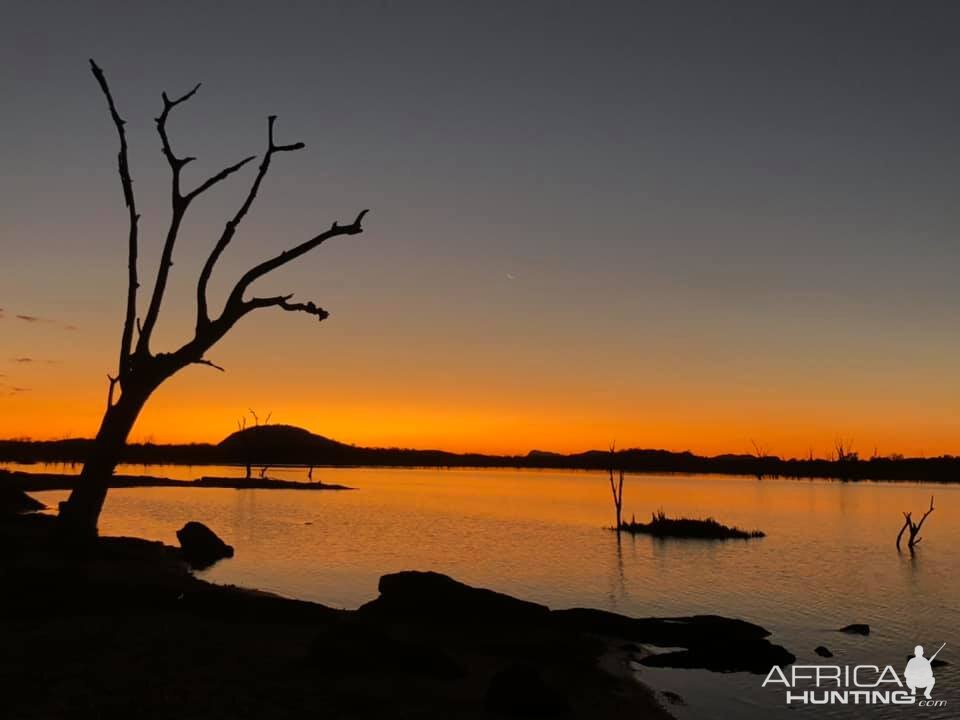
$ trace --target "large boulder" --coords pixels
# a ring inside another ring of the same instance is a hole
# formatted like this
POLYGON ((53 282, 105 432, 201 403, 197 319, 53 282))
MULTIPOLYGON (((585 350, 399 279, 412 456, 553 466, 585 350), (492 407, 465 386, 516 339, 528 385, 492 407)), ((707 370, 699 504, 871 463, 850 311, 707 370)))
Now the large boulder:
POLYGON ((192 567, 202 569, 209 567, 221 559, 234 556, 234 548, 226 543, 204 524, 196 521, 189 521, 176 534, 181 546, 183 556, 192 567))
POLYGON ((452 621, 471 624, 514 624, 543 623, 548 619, 550 610, 545 606, 521 600, 488 589, 474 588, 435 572, 403 571, 382 576, 379 581, 380 596, 360 609, 365 614, 392 619, 428 618, 432 621, 452 621))
POLYGON ((748 672, 760 674, 768 672, 772 665, 785 666, 794 662, 796 657, 781 646, 768 642, 769 631, 757 625, 742 620, 710 615, 664 618, 632 618, 601 610, 577 608, 552 612, 552 617, 564 626, 586 632, 669 649, 670 651, 647 655, 639 660, 640 664, 652 667, 703 669, 719 672, 748 672))

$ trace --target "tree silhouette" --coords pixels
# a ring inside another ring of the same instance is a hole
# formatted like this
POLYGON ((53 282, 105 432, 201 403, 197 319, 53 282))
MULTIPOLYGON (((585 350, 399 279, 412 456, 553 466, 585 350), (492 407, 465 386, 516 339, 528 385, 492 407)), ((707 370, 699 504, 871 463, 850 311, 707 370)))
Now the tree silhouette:
POLYGON ((903 512, 905 522, 898 534, 896 541, 896 546, 898 551, 900 550, 902 537, 905 531, 909 530, 908 548, 912 554, 915 546, 923 539, 918 535, 927 517, 934 511, 934 496, 931 496, 929 509, 924 512, 919 523, 912 521, 912 512, 903 512))
POLYGON ((194 200, 256 158, 251 155, 211 176, 191 190, 183 189, 181 174, 184 167, 196 158, 174 154, 166 129, 169 113, 196 93, 200 85, 174 100, 162 93, 163 109, 156 122, 163 154, 171 169, 171 216, 152 293, 142 323, 138 315, 138 233, 140 216, 137 210, 129 165, 125 126, 101 68, 90 59, 91 70, 104 95, 119 137, 118 170, 129 221, 128 248, 128 280, 126 306, 116 375, 109 375, 108 402, 93 446, 69 499, 60 505, 60 528, 73 536, 94 536, 107 491, 108 483, 138 415, 153 392, 167 379, 190 364, 201 364, 223 370, 204 356, 239 320, 256 309, 271 308, 306 313, 323 321, 329 314, 312 302, 292 302, 293 294, 265 297, 245 297, 250 286, 268 273, 308 253, 332 237, 362 233, 361 223, 368 210, 362 210, 348 226, 334 222, 328 229, 252 267, 237 280, 219 315, 211 316, 208 305, 207 286, 220 256, 226 250, 251 206, 276 154, 304 149, 304 143, 278 144, 274 138, 275 115, 268 116, 266 149, 254 179, 237 212, 228 219, 199 274, 196 293, 197 315, 193 337, 171 352, 154 353, 150 346, 151 336, 159 316, 178 235, 186 213, 194 200))
POLYGON ((610 463, 608 469, 608 477, 613 500, 616 518, 616 522, 615 529, 619 535, 623 525, 622 520, 622 506, 624 479, 624 470, 619 468, 619 482, 615 484, 614 477, 615 468, 618 464, 615 443, 612 443, 609 448, 610 463))

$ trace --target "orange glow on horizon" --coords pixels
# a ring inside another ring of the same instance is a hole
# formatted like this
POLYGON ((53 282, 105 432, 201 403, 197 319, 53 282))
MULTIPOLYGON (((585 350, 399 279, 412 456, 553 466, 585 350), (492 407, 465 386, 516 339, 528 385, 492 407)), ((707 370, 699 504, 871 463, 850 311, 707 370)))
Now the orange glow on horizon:
MULTIPOLYGON (((379 403, 342 397, 297 400, 297 392, 277 393, 273 402, 257 396, 242 406, 214 392, 209 399, 178 382, 174 388, 163 389, 149 402, 130 438, 133 442, 180 443, 217 442, 236 430, 236 423, 252 406, 262 418, 272 412, 271 422, 298 426, 342 442, 368 447, 398 447, 498 454, 524 454, 533 449, 567 453, 606 448, 614 440, 619 448, 658 448, 709 455, 752 452, 752 439, 770 452, 784 457, 829 456, 840 433, 810 420, 772 418, 755 407, 711 407, 693 402, 664 402, 635 413, 624 407, 599 412, 544 397, 539 403, 499 405, 473 398, 473 402, 448 406, 439 398, 412 404, 389 398, 379 403)), ((0 438, 58 439, 94 435, 105 398, 86 392, 68 402, 32 393, 3 398, 4 411, 0 417, 0 438)), ((842 423, 843 435, 863 456, 898 453, 909 456, 931 456, 957 453, 956 434, 947 427, 929 422, 909 433, 875 416, 842 423)))

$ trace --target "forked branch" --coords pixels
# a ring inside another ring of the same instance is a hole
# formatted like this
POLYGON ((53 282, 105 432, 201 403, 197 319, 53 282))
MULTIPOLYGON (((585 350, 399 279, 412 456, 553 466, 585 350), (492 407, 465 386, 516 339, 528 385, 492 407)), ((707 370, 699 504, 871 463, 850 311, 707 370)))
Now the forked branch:
POLYGON ((351 224, 342 227, 335 221, 328 230, 316 236, 261 263, 245 273, 236 284, 228 300, 228 306, 243 307, 243 295, 246 290, 255 280, 309 252, 331 238, 343 235, 354 235, 363 232, 362 221, 368 210, 364 209, 359 213, 351 224))
POLYGON ((172 258, 181 223, 192 201, 201 194, 239 170, 253 160, 257 156, 249 156, 217 173, 201 183, 194 190, 184 193, 181 189, 181 172, 183 167, 196 158, 191 156, 179 157, 173 152, 167 130, 167 121, 172 109, 191 98, 201 85, 197 84, 192 90, 172 101, 166 93, 162 93, 163 109, 156 121, 158 133, 161 139, 162 151, 171 169, 171 219, 165 240, 152 296, 139 338, 137 349, 139 353, 148 354, 150 337, 157 321, 172 262, 172 258))
POLYGON ((908 548, 912 551, 915 545, 922 541, 919 533, 926 519, 934 510, 934 496, 931 496, 929 509, 924 512, 919 523, 912 522, 912 513, 908 512, 903 513, 905 521, 898 534, 896 542, 897 549, 900 550, 901 540, 905 531, 909 530, 908 548))
POLYGON ((304 312, 316 316, 320 322, 324 320, 330 315, 327 311, 310 301, 303 303, 298 302, 294 303, 288 301, 294 296, 292 294, 282 296, 266 297, 260 298, 256 297, 243 303, 244 313, 252 311, 256 309, 270 307, 278 307, 286 311, 295 312, 304 312))
POLYGON ((305 144, 301 142, 283 145, 275 145, 274 134, 275 114, 268 117, 268 144, 257 174, 242 204, 233 217, 229 220, 206 261, 200 273, 197 289, 197 326, 198 332, 210 322, 208 311, 207 295, 207 287, 217 261, 230 243, 239 225, 253 204, 262 182, 268 171, 274 153, 295 151, 304 148, 305 144))

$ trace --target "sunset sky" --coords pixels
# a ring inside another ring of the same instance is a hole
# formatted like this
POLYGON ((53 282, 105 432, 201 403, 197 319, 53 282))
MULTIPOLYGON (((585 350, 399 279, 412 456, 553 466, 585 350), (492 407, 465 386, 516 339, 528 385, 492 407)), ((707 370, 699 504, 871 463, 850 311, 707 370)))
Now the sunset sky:
MULTIPOLYGON (((307 151, 277 156, 263 190, 211 283, 214 307, 248 267, 369 206, 364 234, 335 240, 256 286, 267 295, 293 292, 330 310, 328 321, 271 310, 249 316, 207 356, 228 371, 191 367, 160 389, 138 422, 134 441, 216 441, 232 431, 247 408, 343 441, 360 444, 509 452, 639 446, 712 453, 749 451, 752 439, 779 455, 825 454, 839 436, 863 453, 960 454, 960 43, 960 5, 947 3, 746 3, 394 2, 225 3, 7 3, 0 33, 0 437, 59 438, 94 434, 116 364, 126 282, 126 217, 116 173, 117 137, 86 60, 92 56, 104 68, 127 127, 141 222, 141 301, 145 306, 169 212, 168 172, 154 128, 163 89, 174 96, 204 83, 195 98, 175 111, 169 128, 177 153, 199 157, 185 172, 188 185, 265 146, 266 115, 277 114, 280 142, 305 141, 307 151)), ((192 332, 196 273, 256 171, 253 165, 193 205, 179 243, 154 350, 173 349, 192 332)))

